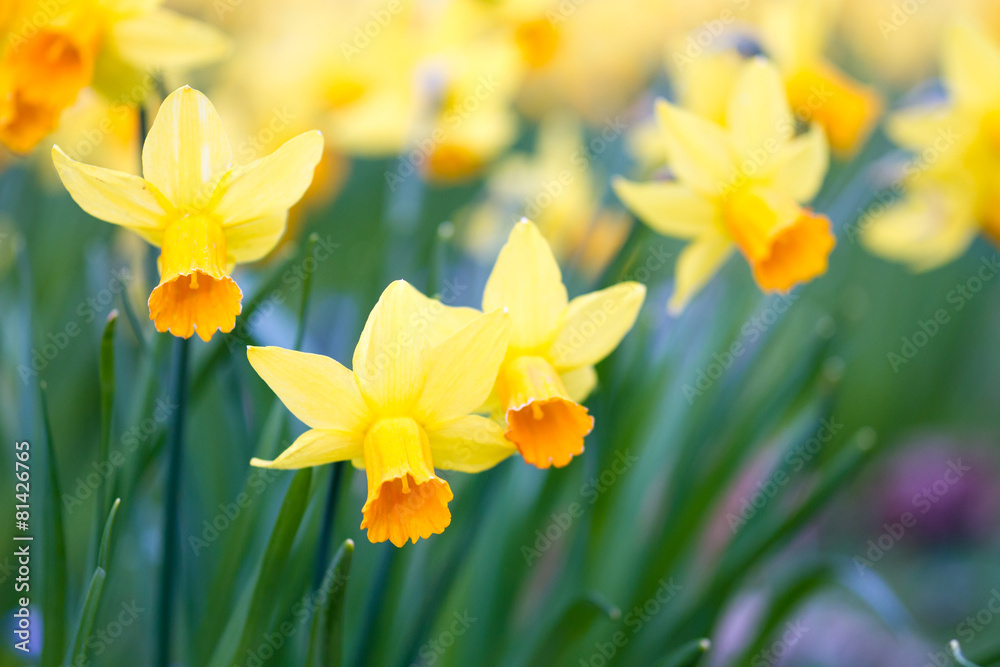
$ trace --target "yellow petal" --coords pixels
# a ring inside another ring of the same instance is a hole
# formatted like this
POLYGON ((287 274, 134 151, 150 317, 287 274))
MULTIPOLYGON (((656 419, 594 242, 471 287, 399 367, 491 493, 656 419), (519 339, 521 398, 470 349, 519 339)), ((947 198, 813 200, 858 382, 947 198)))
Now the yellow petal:
POLYGON ((188 18, 169 10, 159 8, 113 23, 111 30, 111 40, 113 46, 124 60, 140 69, 159 68, 172 69, 200 66, 221 60, 231 52, 232 44, 229 38, 208 24, 188 18))
POLYGON ((214 208, 215 213, 221 216, 224 228, 257 218, 286 211, 302 197, 312 181, 314 170, 323 155, 323 139, 320 132, 312 131, 301 134, 285 143, 272 154, 243 166, 237 167, 227 174, 219 185, 221 196, 214 208))
POLYGON ((170 94, 163 103, 151 127, 142 152, 143 176, 158 189, 176 207, 185 211, 199 211, 208 204, 219 179, 230 168, 232 160, 231 144, 216 110, 206 96, 186 85, 170 94))
POLYGON ((592 392, 596 387, 598 383, 598 376, 593 366, 585 366, 571 370, 562 372, 560 377, 570 399, 578 403, 582 403, 592 392))
POLYGON ((399 280, 390 284, 385 290, 369 316, 354 353, 353 368, 362 394, 380 411, 387 414, 409 409, 419 396, 423 386, 431 345, 427 332, 430 322, 446 307, 427 298, 406 282, 399 280))
POLYGON ((429 354, 426 382, 417 404, 416 412, 425 428, 433 429, 436 425, 465 415, 477 409, 489 395, 495 381, 499 367, 505 355, 510 335, 510 317, 501 310, 495 310, 474 320, 433 348, 429 354))
POLYGON ((915 272, 930 270, 950 262, 963 254, 975 238, 978 229, 972 213, 972 203, 965 196, 953 189, 941 187, 923 187, 910 192, 907 197, 893 205, 880 215, 863 221, 862 241, 869 250, 887 259, 905 263, 915 272))
POLYGON ((52 157, 56 170, 69 193, 81 208, 89 214, 104 221, 127 227, 139 233, 152 243, 159 245, 168 220, 162 199, 151 185, 141 178, 125 173, 84 164, 71 159, 57 146, 53 146, 52 157))
POLYGON ((644 285, 634 282, 626 282, 573 299, 570 303, 558 335, 551 349, 552 364, 558 369, 568 369, 592 365, 600 361, 613 351, 632 327, 644 300, 646 289, 644 285))
POLYGON ((280 240, 286 228, 288 215, 287 211, 283 211, 248 220, 236 225, 229 226, 224 229, 228 253, 232 261, 236 263, 245 263, 259 260, 273 250, 280 240))
POLYGON ((772 186, 790 196, 798 202, 805 203, 813 199, 823 184, 829 165, 829 144, 822 128, 818 125, 812 125, 806 133, 793 139, 777 154, 773 164, 773 174, 770 180, 772 186))
POLYGON ((657 113, 670 169, 674 172, 681 183, 703 194, 716 195, 727 188, 734 174, 728 138, 722 127, 688 112, 661 99, 657 105, 657 113))
POLYGON ((668 304, 669 311, 673 314, 681 312, 693 296, 700 291, 728 258, 735 248, 732 241, 720 234, 713 233, 704 236, 690 243, 680 254, 677 264, 674 292, 668 304))
POLYGON ((967 105, 982 109, 994 107, 1000 102, 1000 79, 995 75, 1000 69, 1000 48, 980 29, 971 24, 963 22, 952 26, 946 31, 943 46, 943 67, 947 88, 960 105, 967 105))
POLYGON ((504 437, 504 428, 493 420, 482 416, 470 415, 444 424, 428 432, 435 468, 471 473, 481 472, 494 466, 508 457, 516 451, 515 445, 504 437))
POLYGON ((276 469, 295 469, 321 465, 337 461, 349 460, 362 455, 362 436, 355 432, 348 432, 320 429, 311 429, 300 435, 292 445, 271 462, 255 458, 251 459, 252 466, 276 469))
POLYGON ((246 351, 251 365, 285 405, 296 417, 313 428, 351 433, 360 433, 370 420, 369 412, 351 371, 333 359, 321 355, 299 352, 276 347, 250 347, 246 351))
POLYGON ((692 238, 713 227, 718 217, 718 210, 713 202, 680 183, 661 181, 638 183, 617 177, 613 182, 614 189, 620 200, 639 218, 657 232, 668 236, 685 239, 692 238))
POLYGON ((793 135, 795 127, 793 116, 786 96, 784 83, 776 67, 763 58, 754 58, 746 64, 728 100, 727 113, 727 125, 731 131, 734 144, 744 159, 749 159, 756 170, 765 168, 766 163, 773 158, 778 148, 788 141, 793 135))
POLYGON ((548 244, 534 224, 526 219, 514 226, 507 242, 501 250, 496 263, 486 285, 483 298, 484 312, 506 307, 512 318, 511 346, 518 349, 533 349, 547 344, 555 334, 559 319, 568 303, 568 298, 558 265, 548 244))
POLYGON ((963 122, 952 104, 939 104, 931 106, 921 105, 899 111, 888 119, 886 130, 894 142, 903 147, 916 151, 932 145, 943 136, 949 136, 957 131, 955 128, 961 128, 963 122))

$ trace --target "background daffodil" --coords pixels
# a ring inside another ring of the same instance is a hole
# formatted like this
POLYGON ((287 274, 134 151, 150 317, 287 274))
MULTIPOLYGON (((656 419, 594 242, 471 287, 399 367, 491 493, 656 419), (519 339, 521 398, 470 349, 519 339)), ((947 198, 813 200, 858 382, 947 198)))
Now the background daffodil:
POLYGON ((80 207, 98 219, 126 227, 162 249, 158 264, 161 280, 148 299, 149 311, 156 328, 187 339, 196 331, 202 339, 208 341, 216 330, 231 331, 241 310, 242 292, 229 274, 234 264, 255 261, 271 251, 283 233, 289 208, 299 200, 308 187, 323 150, 322 135, 316 130, 295 137, 269 156, 241 166, 234 166, 231 144, 213 105, 202 93, 185 86, 165 99, 144 143, 142 157, 144 178, 75 162, 56 145, 51 155, 62 182, 80 207))
POLYGON ((888 131, 898 144, 921 157, 916 168, 908 168, 903 181, 907 191, 903 199, 865 222, 862 228, 862 240, 871 251, 889 259, 906 263, 913 271, 924 271, 946 264, 964 253, 980 233, 1000 244, 1000 82, 996 74, 1000 65, 1000 44, 973 23, 961 22, 950 26, 943 40, 942 66, 947 99, 928 102, 903 109, 891 118, 888 131))
POLYGON ((634 282, 626 282, 569 301, 558 265, 548 244, 532 221, 523 220, 514 227, 506 244, 501 251, 486 285, 483 298, 483 311, 506 307, 512 318, 510 345, 497 378, 495 397, 507 426, 506 437, 516 444, 525 461, 540 468, 563 467, 583 451, 585 437, 593 427, 593 419, 581 403, 595 387, 598 378, 593 366, 613 351, 634 323, 645 296, 645 286, 634 282))
POLYGON ((248 347, 249 363, 296 416, 311 427, 274 461, 253 460, 252 465, 282 469, 299 468, 352 459, 367 470, 368 494, 362 525, 372 542, 390 541, 397 546, 444 531, 452 518, 447 505, 453 496, 449 484, 434 473, 435 468, 474 472, 490 468, 515 451, 503 437, 502 429, 488 418, 469 414, 488 397, 510 336, 510 318, 499 309, 481 316, 473 309, 451 308, 424 296, 404 281, 396 281, 386 288, 367 321, 353 356, 353 372, 331 358, 272 347, 248 347))
POLYGON ((668 307, 678 313, 705 284, 737 247, 745 255, 758 285, 765 291, 787 291, 826 272, 828 256, 835 244, 828 219, 801 206, 818 192, 828 167, 828 144, 822 131, 815 126, 796 136, 796 124, 777 69, 761 57, 747 62, 727 100, 725 127, 661 99, 657 107, 663 145, 675 180, 638 183, 619 178, 614 184, 618 196, 636 215, 658 232, 691 241, 678 259, 675 290, 668 307))
POLYGON ((149 68, 181 69, 205 64, 221 59, 230 51, 229 39, 213 28, 161 7, 158 0, 138 2, 134 0, 4 0, 11 5, 0 12, 0 140, 15 152, 27 152, 56 127, 60 113, 74 102, 82 89, 91 85, 112 98, 126 97, 124 92, 143 85, 141 79, 149 68))

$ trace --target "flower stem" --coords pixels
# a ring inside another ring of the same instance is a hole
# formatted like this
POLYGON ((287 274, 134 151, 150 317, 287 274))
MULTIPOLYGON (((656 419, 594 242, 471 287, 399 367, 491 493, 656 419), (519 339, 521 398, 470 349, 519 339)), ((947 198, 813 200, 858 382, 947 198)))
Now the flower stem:
POLYGON ((173 358, 171 370, 173 403, 176 407, 169 426, 167 458, 167 476, 164 502, 161 571, 159 594, 159 615, 157 643, 157 666, 168 667, 170 663, 170 651, 176 568, 179 551, 179 504, 181 480, 182 452, 189 344, 187 339, 177 338, 174 342, 173 358))
POLYGON ((314 589, 319 590, 328 565, 330 546, 333 534, 339 490, 343 476, 346 462, 341 461, 333 464, 330 476, 327 498, 322 520, 314 581, 314 589))

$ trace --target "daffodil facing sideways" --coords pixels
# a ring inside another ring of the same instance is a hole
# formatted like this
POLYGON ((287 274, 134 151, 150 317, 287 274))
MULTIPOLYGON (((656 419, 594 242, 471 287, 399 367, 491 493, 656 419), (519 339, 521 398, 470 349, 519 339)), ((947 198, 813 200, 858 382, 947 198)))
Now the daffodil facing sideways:
POLYGON ((296 417, 311 427, 273 461, 252 460, 252 466, 291 470, 348 459, 366 470, 369 488, 361 525, 372 542, 390 541, 397 546, 442 532, 450 523, 449 501, 454 497, 448 483, 435 474, 435 468, 468 472, 486 471, 516 451, 504 438, 502 428, 490 418, 470 414, 488 397, 510 337, 511 318, 500 309, 484 314, 469 308, 452 308, 426 297, 402 280, 388 286, 369 316, 353 356, 353 372, 329 357, 270 347, 249 347, 247 355, 252 366, 296 417))
POLYGON ((223 58, 231 48, 229 39, 213 28, 160 7, 159 0, 4 0, 0 18, 0 141, 15 152, 26 153, 56 127, 61 112, 72 104, 83 88, 93 85, 111 99, 139 102, 134 91, 152 88, 146 71, 151 68, 179 69, 207 64, 223 58))
POLYGON ((144 178, 80 163, 67 156, 57 145, 52 148, 53 161, 64 186, 84 211, 99 219, 128 228, 161 249, 159 265, 161 280, 148 299, 150 317, 157 330, 187 339, 195 332, 207 342, 216 330, 231 332, 241 311, 242 292, 229 274, 234 264, 255 261, 267 254, 282 237, 289 210, 307 190, 323 151, 323 136, 317 131, 303 133, 285 143, 271 155, 234 167, 231 143, 212 104, 202 93, 185 86, 166 97, 148 133, 141 156, 144 178))
POLYGON ((904 263, 915 272, 929 270, 952 261, 965 252, 980 233, 1000 245, 1000 80, 996 76, 1000 63, 1000 44, 975 25, 964 21, 950 26, 944 37, 942 70, 947 99, 905 108, 890 118, 888 129, 890 136, 899 144, 915 154, 934 157, 918 159, 920 168, 907 170, 905 181, 906 193, 901 200, 858 226, 863 243, 873 252, 886 258, 904 263))
POLYGON ((494 394, 487 406, 506 422, 506 437, 515 444, 526 462, 541 468, 565 466, 584 450, 584 437, 593 429, 593 419, 581 403, 596 386, 597 376, 593 366, 615 349, 634 323, 645 297, 645 287, 639 283, 627 282, 569 300, 558 265, 548 244, 532 221, 523 220, 516 224, 500 254, 486 285, 483 300, 483 311, 505 308, 512 318, 510 343, 498 375, 494 394))
POLYGON ((621 201, 651 228, 663 234, 691 241, 678 258, 674 293, 669 303, 670 312, 679 313, 737 248, 746 257, 758 286, 765 291, 785 291, 825 273, 835 241, 828 219, 802 206, 814 197, 823 182, 829 163, 828 143, 822 130, 814 125, 800 135, 777 69, 761 57, 747 61, 727 99, 725 127, 662 100, 658 102, 657 111, 665 153, 675 180, 638 183, 618 178, 613 185, 621 201))
POLYGON ((856 152, 870 134, 883 110, 883 102, 875 90, 856 81, 825 58, 823 54, 829 41, 829 34, 843 8, 841 0, 772 0, 762 5, 761 29, 764 45, 783 73, 787 93, 792 109, 799 118, 816 122, 824 128, 831 146, 838 156, 848 157, 856 152))

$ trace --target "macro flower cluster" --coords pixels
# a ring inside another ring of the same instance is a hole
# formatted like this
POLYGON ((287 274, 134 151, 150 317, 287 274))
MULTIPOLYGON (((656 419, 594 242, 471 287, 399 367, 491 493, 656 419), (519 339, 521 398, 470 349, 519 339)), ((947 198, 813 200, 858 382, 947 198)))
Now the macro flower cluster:
POLYGON ((1000 458, 995 417, 1000 247, 1000 1, 986 0, 0 0, 0 436, 16 444, 27 520, 14 536, 34 548, 30 597, 0 585, 0 614, 23 635, 15 648, 0 644, 0 663, 199 665, 661 665, 1000 665, 1000 626, 960 624, 979 605, 1000 536, 1000 458), (116 597, 141 613, 119 624, 116 597))

